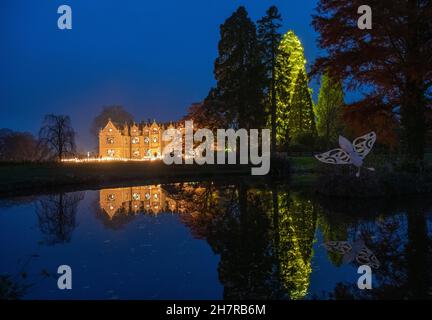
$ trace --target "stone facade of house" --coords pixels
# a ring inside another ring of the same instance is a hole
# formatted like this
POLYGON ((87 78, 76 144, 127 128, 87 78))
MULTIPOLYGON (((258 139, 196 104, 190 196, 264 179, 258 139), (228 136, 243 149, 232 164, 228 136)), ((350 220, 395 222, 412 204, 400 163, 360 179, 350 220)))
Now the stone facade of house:
POLYGON ((132 124, 117 124, 110 120, 107 123, 99 132, 99 158, 122 159, 133 159, 137 160, 157 158, 161 156, 165 144, 162 140, 162 135, 163 131, 169 128, 178 128, 173 124, 150 123, 132 124))

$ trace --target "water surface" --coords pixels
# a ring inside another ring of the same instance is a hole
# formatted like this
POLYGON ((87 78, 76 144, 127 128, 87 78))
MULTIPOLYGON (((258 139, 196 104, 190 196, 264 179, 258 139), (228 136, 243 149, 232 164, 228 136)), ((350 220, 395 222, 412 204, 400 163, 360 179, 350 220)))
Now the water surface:
POLYGON ((431 264, 431 242, 432 202, 427 197, 352 201, 320 199, 281 186, 215 183, 211 182, 136 186, 0 200, 0 293, 4 296, 25 299, 329 299, 356 299, 429 298, 432 293, 430 270, 431 264), (68 264, 72 269, 72 290, 59 290, 57 286, 57 267, 68 264), (371 290, 360 290, 357 285, 358 267, 362 264, 370 264, 373 276, 371 290), (349 252, 343 253, 330 249, 328 243, 350 248, 349 252))

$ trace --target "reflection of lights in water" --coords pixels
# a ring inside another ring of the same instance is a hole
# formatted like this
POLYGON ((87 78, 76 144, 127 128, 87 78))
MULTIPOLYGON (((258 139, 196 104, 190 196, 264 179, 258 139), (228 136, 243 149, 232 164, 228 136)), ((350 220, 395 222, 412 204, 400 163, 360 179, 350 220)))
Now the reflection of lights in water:
POLYGON ((154 185, 125 188, 118 188, 113 191, 113 189, 107 189, 100 193, 100 203, 101 209, 105 209, 111 218, 114 212, 127 213, 136 213, 141 212, 152 213, 156 214, 164 210, 168 212, 177 210, 178 204, 169 198, 165 198, 165 193, 160 184, 154 185))

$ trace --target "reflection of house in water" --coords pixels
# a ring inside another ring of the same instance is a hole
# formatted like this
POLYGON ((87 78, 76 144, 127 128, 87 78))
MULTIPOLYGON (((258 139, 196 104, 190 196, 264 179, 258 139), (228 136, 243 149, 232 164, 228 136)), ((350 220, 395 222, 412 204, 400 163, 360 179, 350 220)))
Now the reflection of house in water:
POLYGON ((176 212, 181 211, 176 201, 168 197, 166 191, 159 185, 151 185, 147 186, 141 186, 122 188, 104 189, 100 190, 100 208, 111 218, 116 214, 126 214, 143 212, 156 214, 162 212, 176 212))

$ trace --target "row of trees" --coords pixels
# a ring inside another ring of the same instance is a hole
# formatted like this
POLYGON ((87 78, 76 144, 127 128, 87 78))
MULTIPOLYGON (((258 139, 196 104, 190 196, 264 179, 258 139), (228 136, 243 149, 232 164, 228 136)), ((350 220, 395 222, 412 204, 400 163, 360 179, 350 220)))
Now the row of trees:
POLYGON ((363 3, 359 0, 337 2, 329 0, 320 0, 312 23, 319 35, 318 43, 326 54, 318 58, 313 64, 309 75, 322 77, 317 106, 313 104, 309 87, 303 47, 294 32, 280 33, 282 19, 276 7, 270 7, 263 18, 257 21, 257 25, 249 18, 245 8, 240 6, 221 26, 217 57, 214 67, 216 85, 200 105, 193 105, 187 117, 193 119, 201 125, 212 128, 228 126, 250 128, 270 127, 272 132, 272 150, 280 149, 287 150, 288 145, 301 141, 310 143, 312 137, 320 137, 328 146, 343 132, 352 136, 375 130, 378 134, 379 142, 394 146, 401 140, 402 151, 410 160, 423 160, 427 127, 427 114, 432 108, 432 2, 423 0, 409 1, 404 0, 390 1, 375 0, 368 3, 374 10, 373 29, 362 30, 357 27, 358 14, 356 9, 363 3), (344 104, 343 88, 363 93, 363 97, 354 103, 344 104))
MULTIPOLYGON (((58 115, 50 114, 45 116, 37 137, 27 132, 16 132, 9 129, 0 129, 0 161, 42 161, 61 160, 66 157, 72 156, 76 154, 75 131, 72 126, 70 117, 66 115, 58 115)), ((118 123, 133 123, 133 116, 121 106, 117 105, 103 107, 100 113, 94 119, 90 131, 96 142, 100 128, 104 127, 110 118, 118 123)))
MULTIPOLYGON (((312 23, 319 35, 319 45, 327 54, 317 59, 311 71, 315 74, 330 72, 335 79, 344 80, 350 89, 363 89, 367 92, 362 99, 346 107, 347 118, 356 123, 380 124, 377 131, 387 127, 399 129, 402 149, 408 160, 418 161, 423 159, 425 150, 426 122, 426 112, 431 109, 432 87, 432 2, 428 0, 372 0, 367 3, 373 10, 373 25, 372 29, 360 30, 357 26, 358 15, 356 9, 364 3, 360 0, 340 1, 320 0, 312 23), (400 119, 395 124, 395 114, 400 119)), ((383 135, 378 132, 378 138, 383 135)))
POLYGON ((55 115, 51 114, 45 116, 37 138, 30 133, 24 132, 17 132, 7 129, 0 129, 0 161, 34 161, 61 160, 66 156, 74 154, 76 150, 75 137, 75 132, 72 127, 70 117, 63 115, 55 115))
POLYGON ((266 15, 255 24, 249 17, 244 7, 239 7, 220 27, 221 38, 218 45, 218 56, 215 61, 214 70, 216 85, 209 93, 201 105, 195 105, 190 109, 187 117, 191 118, 201 126, 212 128, 230 127, 237 128, 257 128, 272 127, 272 150, 279 148, 285 148, 290 141, 294 141, 305 135, 316 136, 315 119, 311 91, 308 85, 308 78, 306 70, 306 61, 302 44, 296 35, 291 31, 282 36, 279 30, 282 20, 277 8, 273 6, 267 10, 266 15))
MULTIPOLYGON (((195 104, 190 108, 187 118, 193 119, 198 126, 210 128, 271 128, 272 150, 286 150, 296 144, 314 146, 318 140, 322 147, 329 147, 342 132, 350 136, 359 135, 372 130, 377 132, 379 142, 395 146, 401 140, 402 150, 409 160, 422 160, 424 156, 427 127, 427 113, 432 120, 432 11, 432 2, 425 0, 370 1, 369 5, 374 8, 373 28, 360 31, 357 25, 357 8, 363 3, 359 0, 337 2, 329 0, 320 0, 312 23, 319 35, 318 43, 326 54, 315 61, 309 75, 321 76, 321 85, 317 105, 313 103, 303 47, 293 30, 281 35, 282 18, 275 6, 270 7, 263 18, 253 23, 244 7, 239 7, 220 27, 220 38, 217 57, 214 64, 215 85, 201 104, 195 104), (360 100, 350 104, 344 104, 343 88, 366 92, 360 100)), ((66 154, 75 151, 74 134, 69 117, 48 115, 37 139, 27 134, 0 133, 0 159, 21 160, 25 152, 16 152, 25 145, 26 150, 40 149, 40 142, 45 143, 51 154, 60 159, 66 154), (14 140, 20 143, 9 143, 14 140)), ((133 121, 132 116, 121 107, 113 106, 104 109, 94 121, 92 131, 94 137, 109 118, 121 123, 133 121)))

